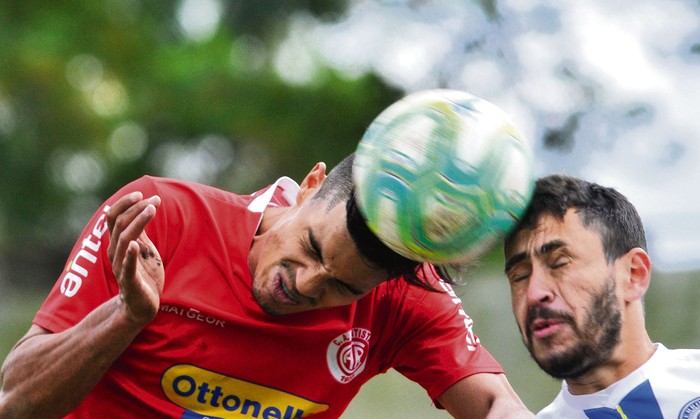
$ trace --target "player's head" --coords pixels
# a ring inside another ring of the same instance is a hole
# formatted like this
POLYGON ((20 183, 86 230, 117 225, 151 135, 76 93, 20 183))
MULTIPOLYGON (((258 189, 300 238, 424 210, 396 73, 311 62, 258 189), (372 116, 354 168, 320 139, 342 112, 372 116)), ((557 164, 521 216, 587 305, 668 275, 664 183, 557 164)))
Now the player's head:
POLYGON ((642 222, 633 205, 616 190, 567 176, 553 175, 537 180, 531 203, 525 215, 505 242, 506 272, 510 283, 513 310, 525 344, 541 368, 556 378, 579 378, 609 361, 621 343, 621 333, 632 318, 643 316, 641 301, 649 283, 650 266, 642 222))
POLYGON ((647 251, 647 245, 642 221, 637 211, 627 198, 616 190, 570 176, 560 175, 551 175, 537 180, 533 198, 528 209, 506 244, 522 229, 532 229, 543 215, 549 215, 561 220, 569 210, 575 211, 580 217, 585 227, 595 230, 600 236, 605 254, 609 261, 613 261, 637 246, 647 251))
POLYGON ((646 250, 647 244, 642 221, 635 208, 624 195, 613 189, 570 176, 560 175, 552 175, 537 180, 534 195, 527 211, 506 243, 507 244, 519 230, 532 229, 543 215, 551 215, 562 221, 567 211, 574 210, 580 217, 585 227, 595 230, 600 236, 605 254, 610 262, 623 255, 632 248, 639 247, 646 250))
POLYGON ((389 277, 394 278, 402 276, 409 283, 426 288, 431 288, 417 273, 421 263, 404 257, 391 250, 378 239, 370 230, 358 207, 355 195, 355 187, 352 176, 352 170, 355 153, 347 157, 335 166, 312 199, 323 201, 328 211, 337 205, 344 205, 346 214, 346 226, 352 238, 366 263, 373 267, 386 271, 389 277))
POLYGON ((352 175, 352 155, 342 162, 327 175, 325 164, 318 163, 302 181, 296 203, 290 207, 266 209, 260 229, 251 246, 250 266, 253 277, 253 293, 260 306, 270 314, 290 314, 315 309, 346 305, 358 300, 382 282, 400 276, 420 286, 424 286, 418 273, 422 264, 402 257, 389 250, 369 231, 354 202, 352 175))

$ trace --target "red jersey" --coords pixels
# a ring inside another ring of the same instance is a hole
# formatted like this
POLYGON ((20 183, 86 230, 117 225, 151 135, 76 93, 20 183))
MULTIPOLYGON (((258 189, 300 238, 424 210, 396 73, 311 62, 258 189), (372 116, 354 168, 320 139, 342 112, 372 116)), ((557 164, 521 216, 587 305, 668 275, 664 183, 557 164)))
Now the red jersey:
POLYGON ((397 280, 385 282, 351 305, 281 316, 270 316, 259 307, 252 293, 252 279, 247 262, 250 247, 266 205, 290 205, 299 187, 287 177, 253 195, 241 196, 196 183, 145 176, 121 189, 96 212, 73 249, 65 269, 37 314, 33 323, 55 333, 73 326, 95 308, 119 292, 107 255, 108 235, 105 212, 116 199, 131 191, 141 191, 145 197, 157 194, 163 199, 154 219, 146 227, 147 234, 158 249, 165 267, 165 281, 159 312, 126 349, 69 418, 115 417, 236 418, 292 419, 319 413, 321 417, 339 417, 364 383, 392 367, 424 387, 433 400, 458 380, 476 373, 503 373, 502 368, 480 344, 472 329, 472 321, 462 309, 461 302, 449 286, 440 280, 430 265, 426 271, 436 286, 444 288, 444 293, 430 292, 397 280))

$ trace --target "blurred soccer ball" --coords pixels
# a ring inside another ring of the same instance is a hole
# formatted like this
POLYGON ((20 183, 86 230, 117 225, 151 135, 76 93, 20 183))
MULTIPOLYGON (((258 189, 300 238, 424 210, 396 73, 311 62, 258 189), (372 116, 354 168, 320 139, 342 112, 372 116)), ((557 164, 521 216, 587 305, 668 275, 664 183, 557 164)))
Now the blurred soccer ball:
POLYGON ((530 145, 504 112, 490 102, 464 92, 452 90, 429 90, 409 95, 390 106, 371 123, 357 148, 353 170, 358 204, 371 229, 388 247, 408 258, 440 264, 457 264, 470 262, 490 249, 510 231, 524 212, 532 194, 534 182, 533 158, 530 145))

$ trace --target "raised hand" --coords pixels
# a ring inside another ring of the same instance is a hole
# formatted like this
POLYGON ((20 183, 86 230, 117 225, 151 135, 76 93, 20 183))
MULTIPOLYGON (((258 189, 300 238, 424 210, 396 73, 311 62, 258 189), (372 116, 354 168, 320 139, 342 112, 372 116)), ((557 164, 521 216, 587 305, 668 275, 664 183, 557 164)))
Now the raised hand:
POLYGON ((164 268, 159 252, 144 231, 145 226, 152 220, 161 201, 157 195, 144 199, 142 193, 134 192, 119 199, 112 205, 107 214, 108 227, 110 232, 110 243, 108 249, 108 256, 119 286, 121 299, 125 304, 129 317, 137 323, 147 323, 155 316, 159 308, 164 281, 164 268))

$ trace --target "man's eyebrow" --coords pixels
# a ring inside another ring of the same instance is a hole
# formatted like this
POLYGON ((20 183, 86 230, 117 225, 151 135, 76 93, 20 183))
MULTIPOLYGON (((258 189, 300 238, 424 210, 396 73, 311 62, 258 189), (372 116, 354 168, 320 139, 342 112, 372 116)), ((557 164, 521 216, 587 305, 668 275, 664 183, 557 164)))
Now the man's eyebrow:
MULTIPOLYGON (((559 248, 566 246, 566 243, 561 240, 553 240, 542 245, 536 252, 537 256, 542 256, 546 254, 550 253, 559 248)), ((528 252, 521 252, 516 254, 509 258, 506 262, 504 271, 507 273, 512 267, 526 259, 528 256, 528 252)))
POLYGON ((527 253, 525 252, 521 252, 514 255, 507 260, 505 266, 504 272, 507 273, 512 269, 512 267, 521 262, 527 258, 527 253))
POLYGON ((566 245, 566 243, 561 240, 553 240, 551 241, 546 243, 541 246, 537 253, 539 256, 544 255, 550 253, 559 248, 567 246, 566 245))

